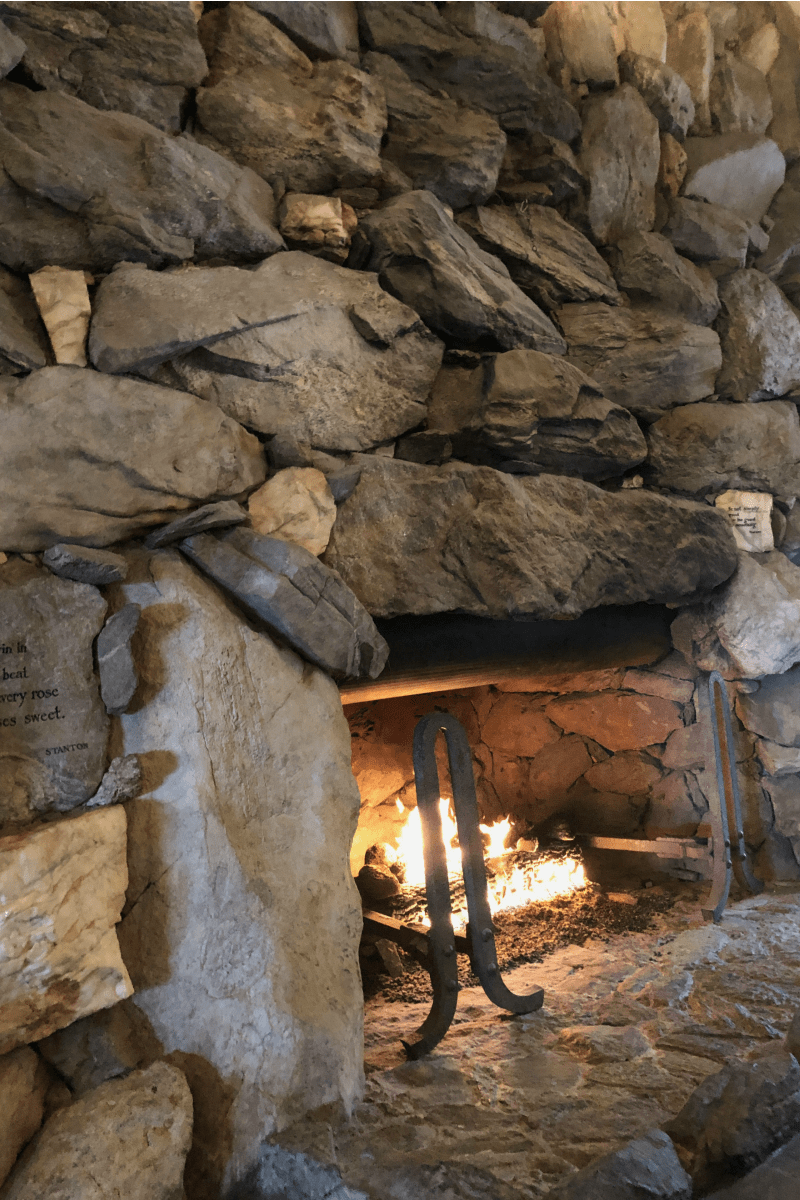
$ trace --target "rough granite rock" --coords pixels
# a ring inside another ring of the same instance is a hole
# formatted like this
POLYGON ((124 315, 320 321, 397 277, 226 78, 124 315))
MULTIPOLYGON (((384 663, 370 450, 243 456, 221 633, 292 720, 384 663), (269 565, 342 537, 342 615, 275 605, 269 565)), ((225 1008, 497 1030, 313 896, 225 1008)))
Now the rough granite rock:
POLYGON ((0 965, 0 1054, 41 1038, 98 1009, 111 1006, 132 993, 133 987, 120 955, 115 926, 120 916, 128 880, 126 861, 126 815, 122 806, 116 806, 0 838, 0 887, 7 913, 4 934, 5 955, 0 965))
POLYGON ((537 469, 599 480, 619 475, 643 461, 647 453, 645 440, 634 417, 626 410, 608 401, 594 381, 562 358, 528 350, 515 350, 494 357, 475 369, 476 379, 463 378, 471 373, 447 367, 442 374, 455 373, 451 386, 437 384, 428 418, 428 428, 449 434, 455 457, 465 461, 538 474, 537 469))
POLYGON ((348 854, 360 803, 350 767, 350 736, 335 683, 243 620, 227 600, 172 549, 142 555, 120 592, 142 608, 141 672, 151 698, 138 711, 121 717, 121 752, 140 754, 148 774, 147 796, 128 806, 131 885, 119 936, 137 988, 134 1004, 146 1015, 166 1054, 179 1051, 196 1098, 197 1157, 186 1191, 199 1200, 216 1200, 227 1162, 229 1178, 251 1163, 265 1137, 299 1113, 340 1098, 349 1108, 362 1086, 362 996, 357 957, 362 914, 349 869, 348 854))
POLYGON ((100 286, 90 340, 92 359, 102 370, 147 370, 179 353, 169 377, 259 432, 289 436, 327 450, 358 451, 388 440, 422 422, 427 397, 442 358, 442 345, 423 325, 416 313, 382 289, 375 278, 296 251, 272 257, 254 271, 219 268, 168 274, 125 269, 115 272, 100 286))
POLYGON ((775 194, 784 182, 786 163, 776 143, 756 133, 728 133, 713 137, 688 138, 686 142, 688 169, 684 187, 685 196, 724 206, 748 222, 758 222, 765 214, 775 194))
POLYGON ((469 105, 477 105, 493 115, 506 132, 539 131, 571 143, 580 133, 580 119, 562 91, 548 77, 543 54, 529 36, 517 34, 500 41, 478 34, 467 36, 432 5, 405 2, 389 3, 360 3, 359 12, 362 39, 370 49, 394 57, 413 80, 469 105))
POLYGON ((387 120, 383 89, 368 74, 338 59, 315 64, 266 17, 245 4, 234 4, 205 13, 198 28, 209 59, 209 75, 197 95, 197 139, 277 186, 296 192, 325 193, 336 187, 364 186, 380 173, 380 147, 387 120))
POLYGON ((0 824, 28 823, 39 813, 53 809, 66 811, 84 802, 98 787, 106 765, 108 721, 101 704, 93 660, 93 644, 105 617, 106 603, 94 587, 57 578, 48 571, 16 559, 0 571, 0 627, 3 631, 0 669, 3 678, 0 707, 0 824))
POLYGON ((202 506, 149 534, 143 542, 148 549, 156 549, 184 539, 193 534, 240 524, 247 520, 247 513, 235 500, 217 502, 202 506))
POLYGON ((5 1181, 18 1155, 40 1127, 44 1113, 44 1098, 51 1081, 47 1070, 38 1055, 26 1045, 0 1057, 0 1103, 2 1114, 3 1136, 0 1146, 0 1186, 5 1181))
POLYGON ((358 268, 377 271, 382 286, 416 311, 433 331, 460 344, 488 343, 501 350, 520 346, 556 354, 564 353, 564 341, 551 321, 513 282, 506 267, 498 259, 480 249, 472 238, 454 223, 440 202, 428 191, 416 191, 397 197, 361 221, 351 260, 358 268))
POLYGON ((769 219, 774 222, 770 229, 768 249, 756 261, 755 265, 777 283, 795 304, 800 293, 800 162, 788 169, 785 182, 776 194, 768 212, 769 219))
POLYGON ((0 358, 7 360, 7 369, 0 368, 0 374, 17 373, 43 367, 48 363, 50 353, 46 331, 43 326, 29 284, 0 267, 0 358))
POLYGON ((305 658, 337 678, 378 677, 388 657, 388 647, 363 606, 342 580, 311 552, 294 543, 241 528, 222 535, 200 534, 181 542, 181 551, 235 599, 249 614, 259 620, 305 658))
POLYGON ((139 607, 134 604, 127 604, 110 617, 98 635, 96 650, 102 700, 108 713, 117 717, 127 710, 137 688, 138 676, 131 648, 131 640, 136 632, 140 616, 139 607))
POLYGON ((158 266, 217 256, 245 261, 257 260, 282 248, 283 242, 274 226, 274 199, 271 187, 257 176, 187 138, 169 136, 133 115, 99 111, 73 97, 46 91, 35 92, 7 81, 0 84, 0 202, 4 211, 0 239, 0 262, 25 274, 47 265, 106 272, 122 259, 158 266))
POLYGON ((582 149, 578 157, 580 169, 589 181, 588 196, 575 201, 574 213, 576 218, 585 224, 593 239, 600 244, 613 243, 632 232, 652 230, 655 218, 655 191, 660 159, 659 124, 635 88, 626 82, 613 92, 589 96, 583 108, 583 130, 582 149))
POLYGON ((0 79, 4 78, 21 60, 26 48, 24 42, 12 32, 5 23, 0 22, 0 79))
POLYGON ((515 477, 487 468, 453 463, 440 468, 362 456, 362 476, 352 496, 342 504, 324 560, 340 574, 373 615, 386 617, 457 610, 494 618, 522 615, 543 618, 575 616, 597 605, 654 601, 662 603, 711 588, 729 577, 737 560, 727 518, 710 508, 633 490, 609 494, 584 481, 553 476, 515 477), (630 573, 630 561, 637 561, 637 573, 630 573))
POLYGON ((382 84, 386 97, 389 125, 381 155, 405 172, 415 189, 426 189, 456 210, 485 203, 494 192, 506 147, 506 137, 495 119, 478 109, 457 103, 445 96, 436 96, 420 85, 413 83, 399 65, 387 55, 370 53, 364 57, 363 67, 382 84))
POLYGON ((189 90, 201 84, 208 67, 197 35, 195 18, 188 4, 124 4, 101 2, 45 3, 30 4, 4 0, 0 5, 0 18, 26 44, 22 65, 26 74, 38 87, 75 96, 96 108, 130 113, 171 134, 180 132, 189 90))
POLYGON ((710 90, 710 106, 713 124, 722 134, 742 132, 764 134, 770 124, 773 114, 772 99, 765 74, 754 65, 726 51, 716 63, 710 90))
POLYGON ((583 1168, 566 1183, 553 1191, 553 1200, 644 1200, 692 1200, 692 1180, 683 1167, 673 1144, 668 1135, 660 1130, 655 1130, 630 1142, 620 1150, 614 1152, 583 1168))
POLYGON ((86 366, 86 343, 91 315, 91 307, 85 275, 83 271, 72 271, 56 266, 46 266, 29 276, 30 284, 53 350, 56 363, 66 365, 86 366))
POLYGON ((711 80, 715 62, 713 34, 707 12, 698 10, 686 14, 670 25, 668 32, 666 61, 688 83, 695 109, 695 119, 690 132, 697 134, 709 134, 711 129, 709 100, 711 80))
POLYGON ((689 86, 678 72, 661 61, 626 51, 620 57, 619 63, 621 79, 636 88, 657 120, 661 131, 670 134, 682 142, 694 118, 695 111, 689 86))
POLYGON ((250 7, 265 15, 297 44, 311 59, 341 58, 358 66, 359 49, 357 6, 350 0, 332 3, 327 0, 304 0, 300 3, 283 0, 246 0, 250 7))
POLYGON ((141 794, 144 776, 140 758, 136 755, 117 756, 113 759, 104 775, 98 790, 87 802, 86 809, 103 807, 135 798, 141 794))
POLYGON ((321 554, 327 545, 336 515, 336 505, 323 473, 315 468, 291 467, 277 473, 248 498, 248 509, 251 524, 256 533, 270 535, 299 545, 315 555, 321 554))
POLYGON ((736 712, 748 730, 783 747, 800 747, 800 707, 797 702, 800 691, 800 668, 792 667, 783 673, 761 679, 755 691, 748 693, 740 693, 736 699, 736 712))
POLYGON ((111 551, 86 547, 77 544, 59 543, 46 550, 43 556, 43 562, 55 575, 78 582, 99 586, 124 580, 127 573, 127 564, 125 558, 111 551))
POLYGON ((740 551, 738 568, 729 583, 712 599, 701 605, 686 609, 671 626, 673 643, 688 659, 704 670, 718 670, 727 679, 739 678, 754 679, 783 672, 800 660, 800 569, 778 550, 756 556, 740 551))
POLYGON ((499 258, 508 269, 512 279, 532 300, 548 311, 570 302, 599 301, 614 304, 619 301, 619 294, 607 264, 587 239, 552 209, 531 205, 523 212, 502 206, 494 205, 472 210, 459 216, 458 225, 472 237, 481 249, 499 258))
POLYGON ((127 378, 117 378, 74 367, 48 367, 22 379, 0 379, 0 394, 4 406, 3 437, 0 443, 0 544, 7 550, 38 551, 65 540, 103 546, 143 531, 211 498, 236 496, 263 481, 266 473, 263 451, 258 440, 215 406, 179 391, 127 378), (21 485, 30 480, 30 492, 21 485))
POLYGON ((123 1194, 127 1200, 182 1200, 184 1165, 192 1139, 193 1100, 184 1073, 171 1063, 157 1062, 124 1078, 108 1081, 49 1117, 32 1153, 13 1174, 6 1193, 7 1200, 34 1200, 46 1196, 67 1200, 111 1200, 123 1194))
POLYGON ((766 401, 757 405, 702 402, 675 409, 652 424, 647 432, 649 451, 648 467, 653 483, 659 488, 702 495, 731 488, 749 491, 762 491, 786 497, 796 496, 800 490, 800 423, 796 406, 790 402, 766 401))
POLYGON ((737 272, 724 281, 720 286, 721 313, 716 323, 723 351, 723 367, 717 380, 716 390, 723 398, 738 401, 769 400, 800 388, 800 318, 777 286, 759 270, 750 269, 737 272))
POLYGON ((749 225, 745 220, 721 205, 708 203, 681 196, 671 202, 667 221, 661 231, 672 243, 677 251, 700 263, 712 262, 728 272, 745 265, 750 239, 749 225))
POLYGON ((651 306, 632 308, 612 307, 599 303, 565 306, 558 311, 557 318, 567 340, 569 360, 595 380, 608 399, 628 409, 642 419, 652 421, 673 407, 700 400, 714 393, 715 381, 722 362, 719 339, 715 332, 651 306))
POLYGON ((720 305, 716 282, 707 270, 700 268, 678 254, 669 239, 658 233, 640 232, 619 240, 608 258, 618 285, 637 302, 653 304, 686 320, 701 325, 710 325, 716 318, 720 305))

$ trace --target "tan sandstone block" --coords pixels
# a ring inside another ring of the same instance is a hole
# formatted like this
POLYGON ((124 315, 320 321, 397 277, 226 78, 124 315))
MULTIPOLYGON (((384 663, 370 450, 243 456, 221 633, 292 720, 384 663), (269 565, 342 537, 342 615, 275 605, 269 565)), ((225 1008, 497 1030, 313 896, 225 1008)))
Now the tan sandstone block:
POLYGON ((130 995, 134 989, 120 955, 115 926, 120 917, 127 884, 126 845, 126 815, 121 805, 0 838, 0 1053, 44 1037, 83 1016, 109 1006, 130 995))
POLYGON ((84 271, 71 270, 58 266, 47 266, 32 274, 29 278, 40 313, 48 333, 57 363, 87 367, 86 342, 91 315, 91 307, 84 271))
POLYGON ((290 467, 282 470, 250 496, 248 507, 253 528, 259 533, 276 537, 299 544, 314 554, 320 555, 327 546, 336 516, 336 505, 324 474, 315 468, 290 467))

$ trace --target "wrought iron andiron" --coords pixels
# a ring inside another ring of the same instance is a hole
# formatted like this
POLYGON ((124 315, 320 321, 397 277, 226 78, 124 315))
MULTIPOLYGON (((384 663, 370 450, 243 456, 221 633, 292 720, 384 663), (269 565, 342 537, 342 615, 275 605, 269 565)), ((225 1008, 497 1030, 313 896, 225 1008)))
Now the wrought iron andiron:
POLYGON ((432 1008, 417 1032, 418 1041, 403 1044, 409 1057, 416 1060, 431 1051, 444 1038, 456 1011, 458 992, 458 969, 446 856, 439 809, 440 788, 435 753, 436 738, 440 731, 445 734, 468 910, 472 965, 488 998, 497 1006, 519 1015, 540 1009, 545 995, 540 987, 525 996, 513 994, 502 981, 497 962, 470 749, 464 729, 455 717, 446 713, 431 713, 419 720, 414 733, 413 754, 417 799, 421 820, 429 920, 429 954, 433 996, 432 1008))

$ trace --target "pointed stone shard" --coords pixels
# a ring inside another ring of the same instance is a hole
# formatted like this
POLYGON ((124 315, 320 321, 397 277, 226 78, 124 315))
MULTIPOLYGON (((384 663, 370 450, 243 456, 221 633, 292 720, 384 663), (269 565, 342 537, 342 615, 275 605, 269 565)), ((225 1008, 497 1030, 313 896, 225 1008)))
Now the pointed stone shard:
POLYGON ((236 501, 230 500, 202 506, 151 533, 144 541, 147 549, 154 549, 174 543, 194 534, 240 524, 247 520, 247 513, 236 501))
POLYGON ((59 543, 45 551, 43 558, 45 565, 56 575, 79 582, 101 586, 124 580, 127 574, 127 563, 123 557, 110 551, 90 548, 75 544, 59 543))
POLYGON ((30 282, 42 319, 47 330, 57 364, 87 366, 86 343, 91 315, 91 308, 85 276, 82 271, 69 271, 62 267, 46 266, 30 276, 30 282))
POLYGON ((98 1009, 111 1006, 132 993, 131 981, 120 956, 115 927, 120 917, 128 880, 126 860, 126 819, 123 807, 116 806, 0 838, 0 888, 6 913, 4 933, 4 956, 0 964, 0 1053, 41 1038, 98 1009))
POLYGON ((138 605, 128 604, 109 618, 97 638, 97 657, 102 699, 107 712, 117 717, 127 710, 138 685, 138 675, 131 651, 131 641, 139 624, 140 612, 138 605))

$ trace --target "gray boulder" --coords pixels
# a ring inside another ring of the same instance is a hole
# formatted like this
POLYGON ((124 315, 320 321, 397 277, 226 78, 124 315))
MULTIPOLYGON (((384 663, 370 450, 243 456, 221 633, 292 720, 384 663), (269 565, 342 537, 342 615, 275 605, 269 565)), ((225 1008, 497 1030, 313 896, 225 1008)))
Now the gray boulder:
POLYGON ((5 0, 0 5, 0 17, 26 45, 22 63, 27 75, 42 88, 75 96, 96 108, 130 113, 169 133, 179 133, 189 90, 200 85, 208 68, 198 37, 195 18, 188 4, 125 4, 77 0, 66 7, 59 3, 28 3, 5 0))
MULTIPOLYGON (((529 350, 514 350, 500 355, 476 368, 477 380, 458 379, 455 387, 435 389, 436 400, 429 411, 428 428, 449 434, 453 452, 458 459, 536 475, 541 470, 593 479, 611 478, 639 464, 647 456, 646 442, 632 413, 608 401, 594 381, 564 359, 529 350), (473 401, 468 412, 464 400, 468 397, 473 401)), ((457 377, 465 374, 456 368, 457 377)))
POLYGON ((49 341, 28 282, 18 278, 10 272, 0 268, 0 374, 18 374, 47 365, 50 354, 49 341))
POLYGON ((0 78, 4 78, 21 60, 26 48, 24 42, 12 32, 4 23, 0 21, 0 78))
POLYGON ((726 51, 716 62, 710 86, 710 106, 713 124, 722 134, 744 132, 763 135, 769 126, 773 115, 772 99, 766 77, 756 66, 726 51))
POLYGON ((710 273, 678 254, 670 241, 660 233, 640 232, 621 239, 609 254, 609 259, 617 284, 636 301, 652 304, 696 324, 709 325, 715 320, 720 308, 717 285, 710 273))
POLYGON ((653 483, 660 488, 699 495, 730 489, 768 492, 786 497, 795 496, 800 490, 800 424, 796 406, 790 402, 767 401, 757 405, 702 402, 675 409, 651 425, 647 432, 649 462, 653 483))
POLYGON ((484 251, 497 256, 506 266, 514 282, 539 305, 550 311, 568 302, 601 301, 613 304, 619 300, 619 294, 607 264, 588 240, 553 209, 530 205, 522 212, 498 205, 472 210, 459 216, 458 223, 484 251))
POLYGON ((283 247, 282 239, 273 225, 274 199, 271 188, 251 172, 235 166, 207 148, 183 137, 170 137, 135 116, 116 112, 101 112, 74 97, 46 91, 35 92, 5 81, 0 86, 0 199, 4 215, 0 235, 0 261, 25 274, 47 265, 107 272, 123 258, 155 266, 214 256, 255 261, 283 247))
POLYGON ((602 244, 615 242, 625 235, 641 230, 652 230, 655 218, 655 191, 660 159, 660 143, 658 122, 636 89, 629 84, 623 84, 613 92, 591 96, 584 104, 582 149, 578 157, 579 167, 588 180, 588 195, 575 201, 574 216, 584 224, 594 241, 602 244))
POLYGON ((128 378, 120 379, 75 367, 48 367, 20 380, 0 380, 4 426, 0 449, 0 546, 7 550, 37 551, 66 540, 102 546, 142 532, 199 503, 218 497, 234 497, 259 485, 266 475, 263 450, 258 440, 214 406, 185 393, 128 378))
POLYGON ((578 1171, 568 1182, 552 1192, 553 1200, 643 1200, 692 1200, 692 1180, 682 1166, 674 1145, 668 1135, 660 1130, 653 1130, 643 1136, 628 1143, 621 1149, 606 1155, 578 1171))
POLYGON ((173 274, 122 269, 109 276, 99 288, 89 347, 95 364, 104 370, 148 372, 165 359, 174 359, 164 381, 183 386, 260 432, 291 437, 321 449, 347 451, 365 449, 395 437, 421 422, 426 400, 442 358, 442 344, 424 327, 417 314, 381 288, 374 276, 358 273, 298 251, 274 256, 253 272, 232 268, 197 269, 173 274))
POLYGON ((337 678, 378 677, 385 664, 389 650, 365 609, 339 576, 303 547, 246 529, 235 529, 221 536, 209 533, 194 535, 179 545, 185 555, 231 595, 247 611, 307 659, 337 678))
POLYGON ((688 161, 688 168, 684 186, 684 195, 724 206, 748 222, 758 222, 765 214, 775 194, 784 182, 786 164, 783 155, 775 142, 756 133, 726 133, 718 136, 688 138, 685 144, 688 161))
POLYGON ((399 2, 395 3, 361 3, 359 9, 362 37, 370 49, 387 54, 398 61, 412 79, 468 105, 477 105, 494 116, 505 131, 540 131, 571 143, 580 133, 580 121, 577 113, 547 74, 543 55, 531 40, 510 39, 503 44, 494 39, 476 34, 470 37, 429 4, 399 2))
POLYGON ((325 193, 335 187, 368 185, 380 172, 380 147, 387 120, 382 87, 364 72, 339 59, 314 64, 269 19, 242 3, 206 12, 200 23, 200 34, 209 57, 210 72, 205 85, 197 94, 197 140, 284 189, 302 193, 325 193))
POLYGON ((339 573, 373 615, 386 617, 458 610, 492 618, 527 616, 541 618, 573 617, 599 605, 650 601, 666 603, 690 594, 701 594, 728 578, 736 563, 734 540, 725 516, 709 507, 634 490, 610 494, 585 481, 554 476, 514 476, 486 468, 455 463, 434 467, 363 455, 361 479, 352 496, 341 505, 324 561, 339 573))
POLYGON ((744 267, 750 240, 749 225, 745 220, 721 205, 680 197, 671 202, 667 221, 662 228, 662 233, 670 240, 677 251, 695 261, 713 263, 721 269, 729 271, 744 267))
POLYGON ((755 555, 740 551, 738 568, 728 583, 709 601, 686 610, 671 625, 674 646, 703 670, 718 670, 727 678, 757 679, 762 676, 783 673, 800 660, 800 570, 778 551, 755 555))
POLYGON ((11 1200, 33 1200, 38 1197, 58 1196, 64 1200, 82 1200, 90 1194, 100 1200, 112 1200, 115 1193, 131 1200, 178 1200, 182 1193, 185 1161, 192 1139, 193 1104, 186 1078, 176 1066, 158 1061, 146 1069, 135 1071, 123 1079, 111 1079, 58 1111, 47 1120, 34 1148, 11 1175, 5 1195, 11 1200))
POLYGON ((134 695, 138 682, 138 676, 131 650, 131 641, 139 625, 140 609, 138 605, 129 603, 109 618, 97 637, 97 658, 102 700, 109 715, 119 716, 126 711, 134 695))
POLYGON ((619 58, 620 78, 635 87, 658 122, 660 130, 673 136, 682 142, 694 118, 695 111, 689 86, 677 71, 659 60, 626 50, 619 58))
POLYGON ((363 66, 382 84, 386 97, 389 123, 387 136, 382 151, 383 156, 402 170, 416 189, 428 189, 444 203, 458 210, 474 204, 483 204, 494 192, 506 145, 506 137, 495 119, 479 109, 459 104, 445 96, 435 96, 418 84, 412 82, 399 65, 387 55, 370 53, 365 56, 363 66))
POLYGON ((44 564, 56 575, 79 582, 100 586, 124 580, 127 574, 127 563, 123 557, 110 551, 63 543, 59 543, 46 550, 43 556, 44 564))
POLYGON ((612 308, 600 303, 564 306, 556 315, 567 339, 569 360, 595 380, 608 399, 627 408, 638 417, 650 422, 675 406, 700 400, 712 394, 722 360, 718 335, 714 332, 653 307, 629 308, 612 308))
POLYGON ((341 58, 358 66, 359 48, 357 6, 350 0, 341 0, 333 3, 328 0, 304 0, 300 3, 283 0, 245 0, 250 7, 265 15, 297 44, 312 59, 341 58))
POLYGON ((783 747, 800 747, 800 667, 793 667, 784 673, 763 678, 754 692, 739 694, 736 699, 736 712, 746 729, 783 747))
POLYGON ((774 198, 768 213, 773 224, 770 229, 769 244, 765 253, 754 264, 777 283, 793 303, 797 304, 800 294, 800 162, 787 170, 786 180, 774 198))
POLYGON ((552 322, 513 282, 506 267, 498 259, 480 249, 473 239, 453 222, 439 201, 428 191, 416 191, 397 197, 361 221, 357 236, 360 240, 351 256, 351 264, 364 269, 377 271, 382 286, 416 311, 431 329, 454 342, 468 345, 479 341, 504 350, 521 346, 559 355, 565 351, 564 341, 552 322))
POLYGON ((717 380, 716 390, 724 398, 742 402, 769 399, 782 396, 800 387, 800 319, 777 286, 760 271, 749 269, 737 272, 724 281, 720 288, 721 312, 716 324, 723 350, 723 368, 717 380))

